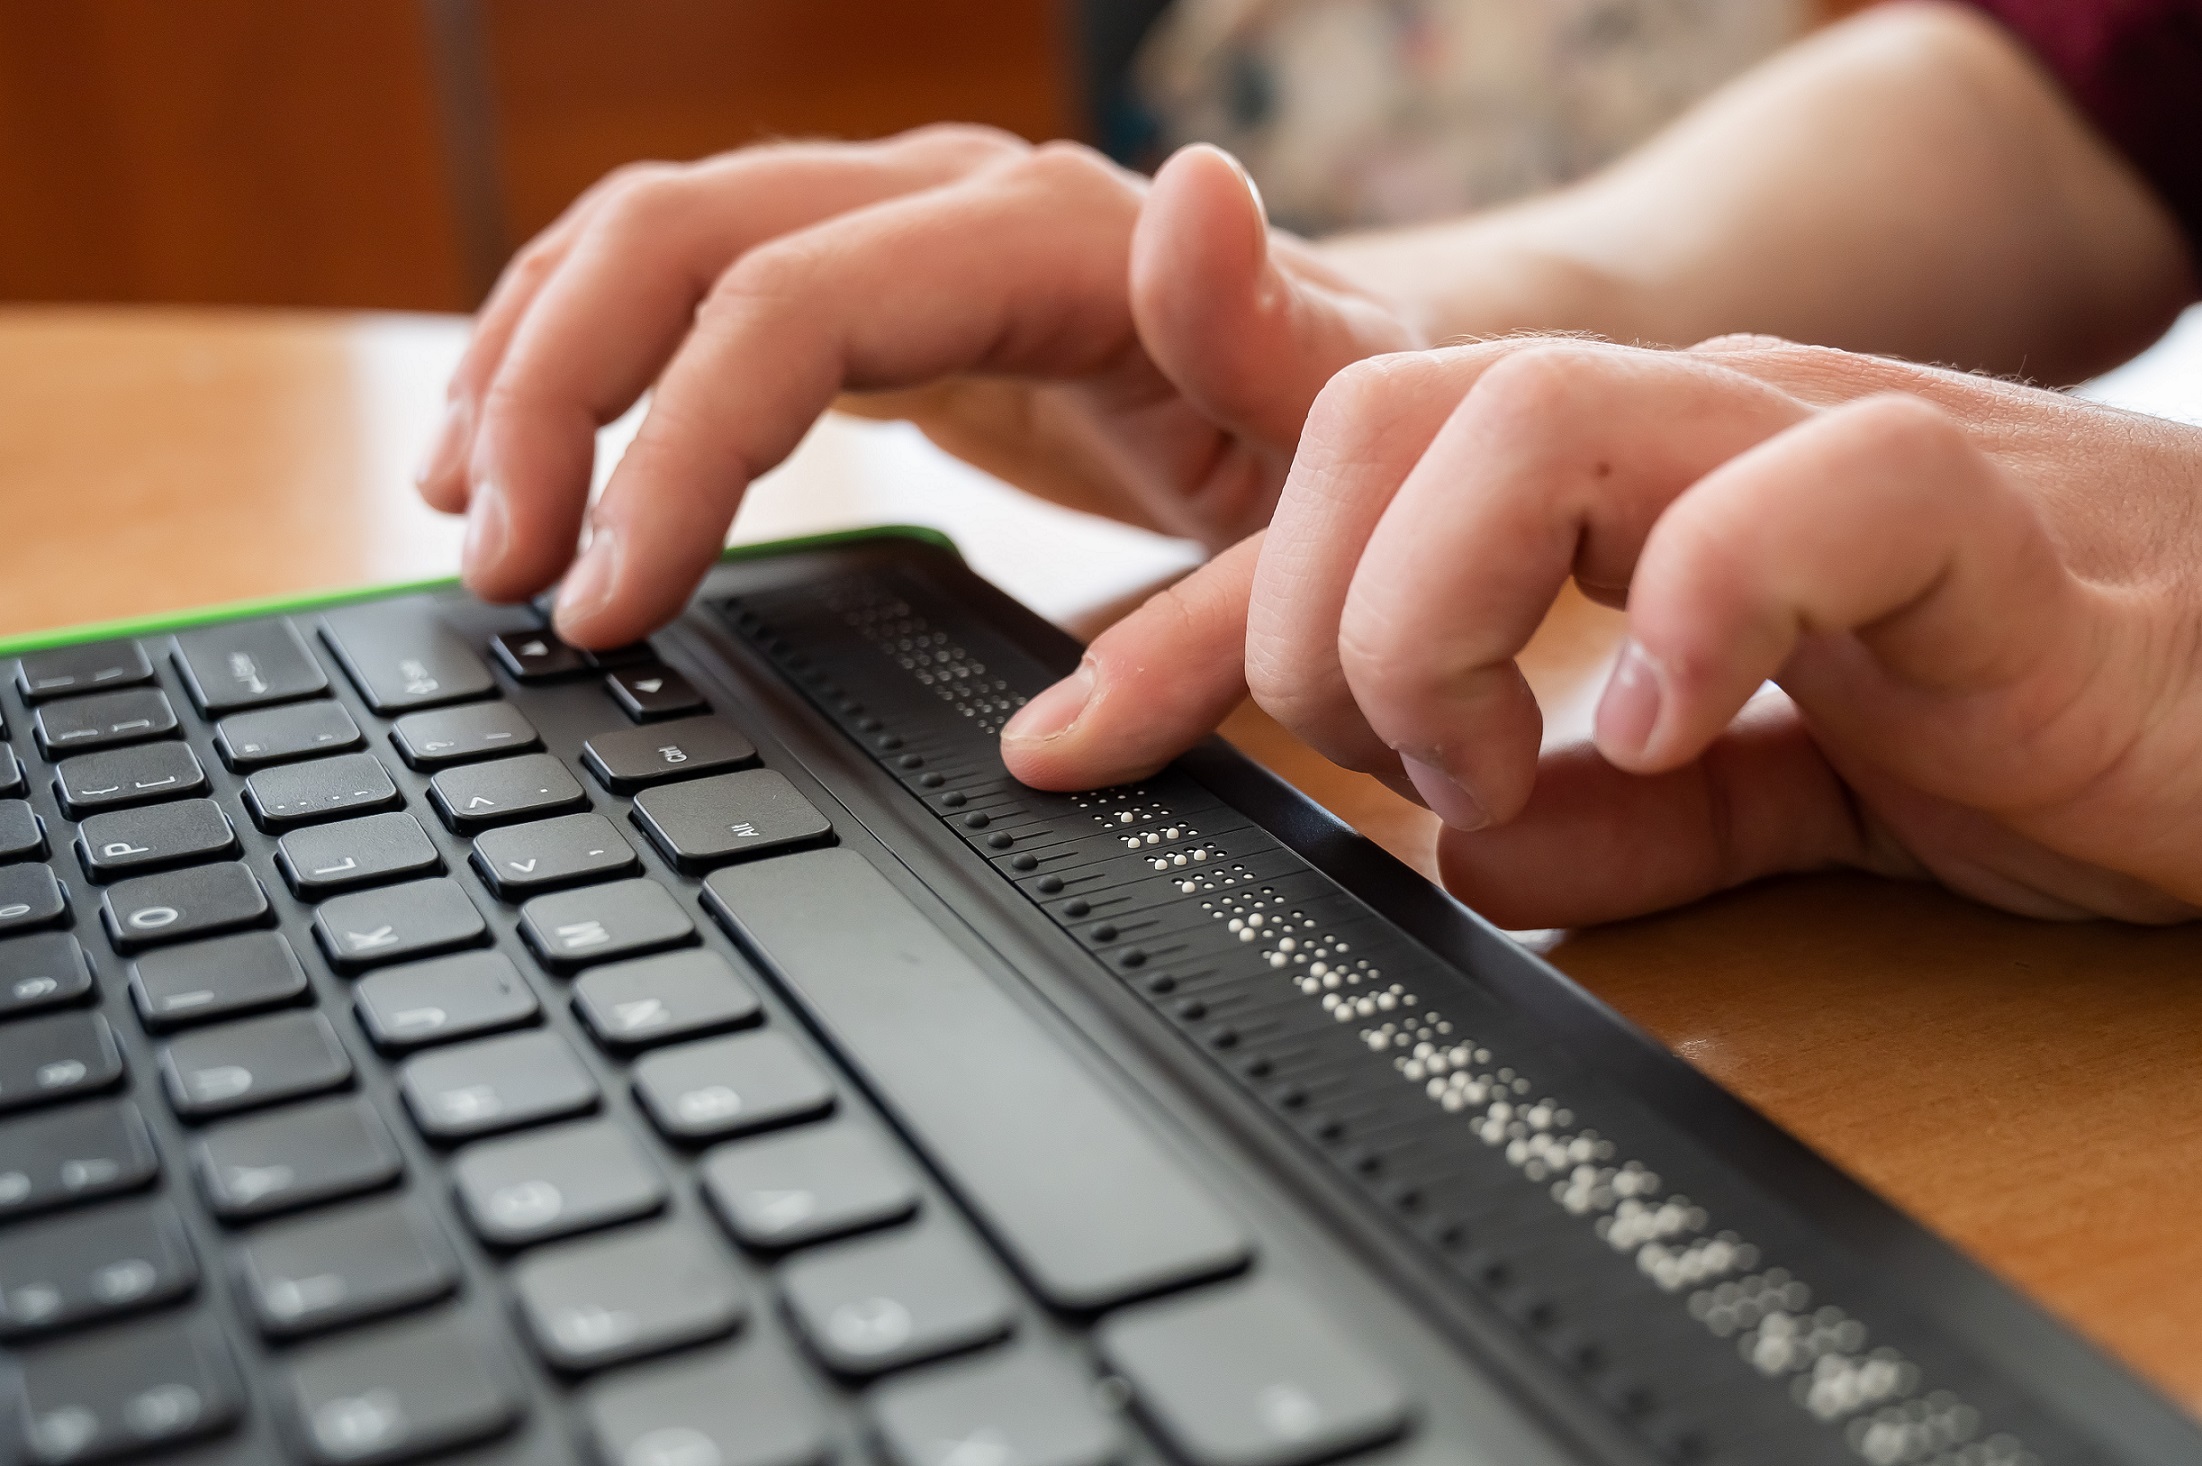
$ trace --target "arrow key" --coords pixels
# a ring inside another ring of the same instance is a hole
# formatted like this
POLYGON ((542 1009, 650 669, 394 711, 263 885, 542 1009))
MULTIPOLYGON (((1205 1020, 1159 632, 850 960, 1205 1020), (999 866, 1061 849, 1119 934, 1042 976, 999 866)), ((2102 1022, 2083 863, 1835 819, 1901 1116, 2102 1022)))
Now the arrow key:
POLYGON ((648 722, 707 711, 705 700, 681 674, 661 665, 650 664, 613 671, 605 680, 606 689, 631 719, 637 722, 648 722))
POLYGON ((466 835, 490 827, 586 807, 587 797, 581 787, 558 758, 539 753, 446 769, 432 777, 429 796, 442 820, 453 830, 466 835))
POLYGON ((485 832, 475 841, 472 864, 492 890, 502 900, 519 901, 543 891, 634 873, 638 863, 631 845, 608 819, 596 813, 580 813, 485 832))
POLYGON ((489 929, 465 892, 447 877, 405 883, 336 897, 321 906, 314 919, 315 936, 332 963, 341 969, 353 970, 411 960, 482 943, 489 929))
POLYGON ((580 675, 590 670, 582 654, 547 631, 503 632, 491 638, 490 648, 494 657, 515 680, 523 684, 537 684, 580 675))

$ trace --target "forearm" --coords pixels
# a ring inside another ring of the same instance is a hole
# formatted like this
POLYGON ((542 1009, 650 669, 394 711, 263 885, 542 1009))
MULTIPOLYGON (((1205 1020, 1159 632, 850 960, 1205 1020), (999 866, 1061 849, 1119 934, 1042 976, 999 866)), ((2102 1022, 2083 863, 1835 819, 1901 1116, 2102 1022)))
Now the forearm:
POLYGON ((1444 225, 1335 239, 1324 248, 1351 275, 1414 300, 1433 338, 1526 329, 1591 331, 1618 339, 1680 344, 1744 330, 2059 382, 2097 372, 2149 341, 2196 291, 2190 256, 2172 217, 2017 42, 1982 17, 1953 5, 1888 5, 1810 39, 1723 91, 1624 162, 1578 186, 1515 207, 1444 225))

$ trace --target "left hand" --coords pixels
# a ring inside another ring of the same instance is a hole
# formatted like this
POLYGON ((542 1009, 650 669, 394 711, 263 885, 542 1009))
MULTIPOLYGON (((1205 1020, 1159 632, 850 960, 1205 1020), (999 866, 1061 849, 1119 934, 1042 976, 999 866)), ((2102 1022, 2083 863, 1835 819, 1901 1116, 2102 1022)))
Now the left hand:
POLYGON ((1515 340, 1372 359, 1341 371, 1316 402, 1267 537, 1246 540, 1096 639, 1078 673, 1032 702, 1003 736, 1011 770, 1040 787, 1085 787, 1140 776, 1209 732, 1245 693, 1332 760, 1380 775, 1445 819, 1438 855, 1447 885, 1504 926, 1572 926, 1671 906, 1772 873, 1842 866, 1931 880, 2001 908, 2044 917, 2176 921, 2202 913, 2202 431, 1999 381, 1757 338, 1724 338, 1678 353, 1566 340, 1515 340), (1627 608, 1629 633, 1598 710, 1594 744, 1540 752, 1540 712, 1513 661, 1570 575, 1594 598, 1627 608))

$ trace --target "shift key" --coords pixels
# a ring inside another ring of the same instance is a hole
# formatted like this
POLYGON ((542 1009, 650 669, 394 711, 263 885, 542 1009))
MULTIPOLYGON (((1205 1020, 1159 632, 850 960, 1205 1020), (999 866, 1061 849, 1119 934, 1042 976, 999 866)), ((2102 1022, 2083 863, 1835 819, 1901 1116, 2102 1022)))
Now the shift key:
POLYGON ((444 623, 434 604, 420 599, 368 604, 328 613, 322 631, 358 692, 377 713, 390 717, 400 712, 469 700, 489 694, 496 687, 490 671, 467 643, 444 623))

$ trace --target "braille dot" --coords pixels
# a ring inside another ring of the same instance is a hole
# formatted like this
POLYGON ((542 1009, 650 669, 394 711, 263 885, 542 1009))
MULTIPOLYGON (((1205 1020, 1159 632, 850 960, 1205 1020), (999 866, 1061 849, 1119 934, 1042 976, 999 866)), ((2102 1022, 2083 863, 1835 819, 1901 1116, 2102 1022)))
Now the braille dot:
POLYGON ((1313 1127, 1316 1137, 1326 1142, 1335 1142, 1342 1139, 1347 1131, 1342 1121, 1334 1117, 1322 1117, 1315 1122, 1313 1127))
POLYGON ((1147 979, 1146 986, 1150 992, 1157 995, 1165 995, 1177 988, 1177 980, 1170 973, 1158 973, 1147 979))
POLYGON ((1264 1055, 1255 1055, 1244 1061, 1241 1067, 1242 1072, 1249 1078, 1258 1080, 1267 1077, 1273 1070, 1272 1060, 1264 1055))
POLYGON ((1236 1030, 1228 1026, 1221 1026, 1211 1031, 1208 1040, 1210 1046, 1218 1050, 1227 1050, 1235 1047, 1239 1040, 1239 1036, 1236 1030))
POLYGON ((1147 961, 1147 955, 1142 950, 1135 948, 1119 953, 1118 960, 1120 965, 1128 969, 1140 967, 1147 961))
POLYGON ((1110 942, 1116 940, 1119 934, 1118 930, 1112 923, 1101 923, 1090 929, 1090 937, 1097 942, 1110 942))
MULTIPOLYGON (((1049 875, 1041 878, 1036 884, 1036 888, 1044 894, 1058 894, 1063 888, 1063 883, 1060 877, 1049 875)), ((1030 869, 1037 867, 1037 858, 1025 853, 1014 858, 1012 864, 1020 869, 1030 869)))
POLYGON ((860 731, 868 733, 878 733, 884 728, 884 724, 878 719, 874 717, 867 717, 860 720, 857 725, 860 731))
POLYGON ((895 735, 889 734, 875 739, 876 746, 885 751, 893 751, 902 747, 904 743, 903 739, 895 735))
POLYGON ((1074 919, 1082 918, 1090 914, 1091 908, 1090 903, 1082 898, 1076 898, 1064 904, 1063 911, 1065 915, 1074 919))
POLYGON ((913 754, 904 754, 897 760, 899 766, 907 770, 915 770, 923 767, 925 760, 921 755, 913 754))
POLYGON ((1010 848, 1014 843, 1014 836, 1004 832, 998 832, 988 837, 988 843, 991 848, 1002 850, 1010 848))
POLYGON ((945 807, 951 809, 960 808, 968 802, 968 796, 961 791, 952 791, 939 797, 939 803, 945 807))
POLYGON ((975 830, 986 828, 991 822, 990 817, 983 812, 975 811, 964 816, 962 822, 966 827, 975 830))
POLYGON ((946 781, 945 776, 936 772, 924 774, 919 781, 921 787, 932 789, 940 788, 946 781))
POLYGON ((1297 1086, 1285 1086, 1276 1094, 1276 1103, 1282 1108, 1290 1110, 1298 1109, 1305 1105, 1307 1098, 1306 1092, 1297 1086))
POLYGON ((1177 1004, 1175 1011, 1179 1018, 1186 1021, 1197 1021, 1205 1017, 1208 1012, 1207 1005, 1198 997, 1190 997, 1177 1004))

